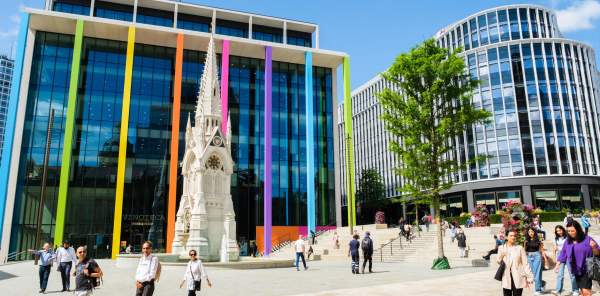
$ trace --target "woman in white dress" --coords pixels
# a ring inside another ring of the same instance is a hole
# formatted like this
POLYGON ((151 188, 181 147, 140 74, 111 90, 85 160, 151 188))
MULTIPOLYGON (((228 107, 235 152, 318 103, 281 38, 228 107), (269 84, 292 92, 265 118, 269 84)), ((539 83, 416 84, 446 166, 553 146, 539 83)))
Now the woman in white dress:
POLYGON ((190 260, 187 265, 183 280, 180 285, 181 289, 186 282, 188 296, 196 296, 196 291, 200 291, 201 285, 201 280, 206 280, 209 287, 213 286, 208 278, 205 270, 201 260, 197 256, 196 250, 190 250, 189 254, 190 260))

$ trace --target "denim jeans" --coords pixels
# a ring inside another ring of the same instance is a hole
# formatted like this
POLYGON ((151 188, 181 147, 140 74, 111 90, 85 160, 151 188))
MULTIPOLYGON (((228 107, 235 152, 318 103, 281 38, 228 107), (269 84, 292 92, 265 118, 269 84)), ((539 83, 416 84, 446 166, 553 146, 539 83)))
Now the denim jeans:
POLYGON ((558 270, 557 278, 556 282, 557 280, 556 290, 558 293, 562 292, 563 288, 563 283, 565 268, 566 265, 569 272, 569 273, 571 284, 571 290, 574 292, 579 292, 575 279, 575 277, 570 270, 570 266, 569 268, 566 263, 560 263, 559 272, 558 270))
POLYGON ((47 266, 40 265, 39 268, 39 275, 40 285, 40 289, 45 291, 47 286, 49 276, 51 269, 51 265, 45 265, 47 266))
POLYGON ((538 252, 533 252, 529 253, 529 251, 527 256, 528 260, 528 263, 530 267, 533 274, 534 283, 535 287, 534 291, 538 292, 542 292, 542 261, 541 254, 538 252))
POLYGON ((61 262, 60 265, 60 270, 62 283, 63 289, 68 290, 69 290, 70 286, 70 273, 72 265, 72 262, 61 262))
POLYGON ((306 269, 306 264, 304 254, 303 252, 296 252, 296 267, 298 271, 300 267, 299 264, 300 257, 302 260, 302 262, 305 269, 306 269))

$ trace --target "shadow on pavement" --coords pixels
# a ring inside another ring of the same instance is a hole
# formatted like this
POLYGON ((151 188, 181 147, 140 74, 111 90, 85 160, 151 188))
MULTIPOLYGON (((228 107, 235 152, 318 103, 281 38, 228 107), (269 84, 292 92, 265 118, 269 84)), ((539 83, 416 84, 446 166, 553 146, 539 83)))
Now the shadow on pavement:
POLYGON ((0 271, 0 280, 3 280, 12 278, 16 277, 15 275, 8 273, 0 271))

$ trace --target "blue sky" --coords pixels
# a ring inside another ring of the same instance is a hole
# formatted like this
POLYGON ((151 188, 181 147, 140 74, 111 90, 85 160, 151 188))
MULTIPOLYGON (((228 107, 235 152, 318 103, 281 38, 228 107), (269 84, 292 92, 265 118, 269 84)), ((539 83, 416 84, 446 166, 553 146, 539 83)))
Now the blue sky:
MULTIPOLYGON (((466 0, 455 1, 421 0, 416 1, 380 0, 365 1, 353 0, 237 0, 184 0, 187 2, 312 22, 320 25, 320 44, 321 48, 347 52, 351 57, 351 75, 352 89, 357 87, 388 67, 397 55, 408 50, 421 41, 432 36, 441 28, 481 10, 506 4, 527 3, 542 5, 554 9, 559 14, 559 25, 565 37, 585 42, 596 49, 597 59, 600 63, 600 0, 532 0, 508 1, 490 0, 486 1, 466 0)), ((9 53, 16 38, 19 19, 19 7, 25 6, 42 8, 44 4, 44 0, 0 0, 3 5, 0 11, 0 53, 9 53)))

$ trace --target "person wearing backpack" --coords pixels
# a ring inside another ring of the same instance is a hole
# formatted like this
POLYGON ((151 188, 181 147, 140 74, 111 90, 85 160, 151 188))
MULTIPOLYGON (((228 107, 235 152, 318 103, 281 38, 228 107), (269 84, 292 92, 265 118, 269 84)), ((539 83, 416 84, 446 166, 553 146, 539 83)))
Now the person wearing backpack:
POLYGON ((137 267, 135 279, 136 281, 136 296, 152 296, 154 292, 155 286, 155 281, 158 281, 160 274, 160 264, 157 257, 152 255, 152 244, 150 241, 146 241, 142 246, 142 256, 137 267))
POLYGON ((204 267, 201 260, 198 258, 196 250, 191 249, 189 253, 190 259, 187 266, 183 281, 179 284, 181 289, 186 281, 187 283, 188 296, 196 296, 196 291, 201 291, 201 280, 206 280, 209 287, 212 287, 212 284, 208 278, 204 267))
POLYGON ((95 260, 87 257, 87 247, 82 246, 77 249, 77 256, 78 260, 76 265, 74 274, 75 278, 76 285, 75 292, 75 296, 84 296, 93 295, 93 289, 99 285, 103 273, 99 266, 95 260))
POLYGON ((372 257, 374 249, 373 246, 373 241, 370 237, 370 233, 371 232, 367 231, 361 243, 361 248, 363 252, 363 259, 362 272, 364 275, 365 271, 365 267, 368 260, 369 263, 369 273, 372 273, 372 257))

